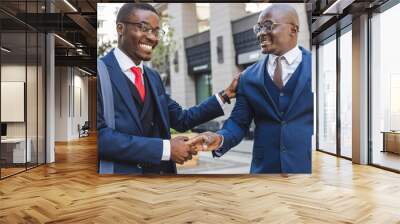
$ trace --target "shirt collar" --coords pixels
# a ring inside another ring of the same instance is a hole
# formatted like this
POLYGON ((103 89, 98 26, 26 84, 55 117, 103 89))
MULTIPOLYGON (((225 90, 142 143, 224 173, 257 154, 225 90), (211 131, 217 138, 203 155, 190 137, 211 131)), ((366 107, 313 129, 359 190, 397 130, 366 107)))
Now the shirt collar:
POLYGON ((131 68, 135 66, 140 68, 143 73, 143 61, 140 62, 139 65, 136 65, 122 50, 117 47, 114 50, 114 54, 120 67, 123 72, 130 71, 131 68))
MULTIPOLYGON (((296 45, 296 46, 287 52, 283 55, 285 59, 288 63, 288 64, 292 64, 301 54, 301 50, 300 50, 298 45, 296 45)), ((278 55, 270 54, 270 58, 272 59, 268 61, 272 64, 274 63, 277 56, 278 55)))

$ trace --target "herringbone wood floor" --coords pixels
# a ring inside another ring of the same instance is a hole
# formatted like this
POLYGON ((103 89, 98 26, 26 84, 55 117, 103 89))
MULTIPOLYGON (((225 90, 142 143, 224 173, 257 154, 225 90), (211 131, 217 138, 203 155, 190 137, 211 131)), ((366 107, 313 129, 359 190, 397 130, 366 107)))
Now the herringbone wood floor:
POLYGON ((211 175, 193 176, 149 177, 131 176, 99 176, 96 172, 96 139, 91 137, 66 144, 56 144, 56 163, 40 167, 7 179, 0 181, 0 223, 158 223, 308 223, 400 223, 400 175, 368 166, 351 165, 351 162, 318 152, 313 153, 313 175, 294 175, 287 178, 276 175, 255 175, 215 176, 211 175))

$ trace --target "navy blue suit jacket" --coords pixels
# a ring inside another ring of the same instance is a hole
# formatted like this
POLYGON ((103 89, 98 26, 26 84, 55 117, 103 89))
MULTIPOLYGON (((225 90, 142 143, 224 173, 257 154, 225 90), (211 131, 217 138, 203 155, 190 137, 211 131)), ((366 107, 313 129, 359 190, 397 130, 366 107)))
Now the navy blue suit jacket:
POLYGON ((311 140, 313 132, 313 96, 311 84, 311 53, 301 47, 303 65, 301 69, 299 78, 287 110, 282 116, 269 91, 266 87, 265 82, 267 56, 261 59, 245 71, 240 78, 235 106, 229 118, 224 124, 223 128, 218 133, 224 136, 224 141, 222 147, 216 151, 215 156, 220 156, 236 145, 242 140, 249 128, 250 123, 254 120, 255 126, 253 152, 250 173, 311 173, 311 140))
MULTIPOLYGON (((106 125, 103 114, 103 107, 101 91, 98 91, 97 101, 98 107, 97 111, 98 147, 98 153, 99 159, 113 161, 116 163, 124 164, 122 170, 116 170, 115 173, 141 173, 142 169, 135 164, 140 163, 147 163, 156 165, 160 164, 163 150, 163 145, 162 138, 148 137, 143 136, 139 114, 129 90, 129 87, 124 73, 122 71, 112 51, 102 58, 109 72, 113 91, 113 95, 115 116, 115 129, 110 128, 106 125)), ((156 111, 161 115, 163 135, 168 139, 170 138, 170 127, 180 132, 187 131, 195 126, 210 120, 216 117, 223 115, 224 113, 215 96, 211 96, 199 105, 190 108, 185 110, 166 93, 165 89, 158 73, 145 65, 144 72, 149 82, 150 89, 155 97, 156 105, 156 111)))

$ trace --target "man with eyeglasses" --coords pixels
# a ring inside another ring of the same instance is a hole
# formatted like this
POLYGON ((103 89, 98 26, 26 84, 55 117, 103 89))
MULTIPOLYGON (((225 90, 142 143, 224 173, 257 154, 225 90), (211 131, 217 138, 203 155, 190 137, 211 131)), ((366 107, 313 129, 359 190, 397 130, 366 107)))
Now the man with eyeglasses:
POLYGON ((220 93, 210 97, 199 105, 185 110, 167 95, 159 75, 155 70, 143 65, 143 61, 151 60, 153 50, 164 33, 159 26, 159 16, 156 10, 149 4, 135 3, 127 3, 120 8, 116 21, 118 36, 118 46, 101 59, 107 68, 111 82, 114 114, 114 128, 107 122, 108 114, 104 113, 105 105, 102 94, 100 79, 98 79, 98 104, 97 115, 99 172, 103 174, 117 173, 122 174, 176 174, 176 163, 181 164, 192 158, 196 151, 190 148, 187 143, 188 138, 180 136, 170 140, 170 127, 182 132, 202 123, 223 115, 222 105, 231 98, 235 97, 238 80, 235 78, 227 89, 220 93))
POLYGON ((229 118, 224 124, 223 128, 216 133, 206 132, 191 140, 189 143, 200 150, 212 150, 214 156, 220 157, 242 140, 254 119, 255 127, 253 154, 250 173, 280 173, 285 175, 289 173, 311 173, 311 139, 313 132, 313 95, 311 87, 311 53, 297 44, 299 28, 299 20, 296 10, 287 4, 277 4, 269 7, 262 11, 259 17, 258 22, 254 27, 254 31, 258 38, 261 50, 264 55, 258 62, 246 69, 241 76, 238 87, 235 106, 229 118))

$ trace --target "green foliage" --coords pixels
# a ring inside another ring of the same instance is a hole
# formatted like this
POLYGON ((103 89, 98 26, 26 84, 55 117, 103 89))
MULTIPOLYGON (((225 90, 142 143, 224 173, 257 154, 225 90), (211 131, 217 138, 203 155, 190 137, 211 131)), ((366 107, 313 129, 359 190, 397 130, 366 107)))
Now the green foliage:
POLYGON ((165 31, 165 35, 160 39, 157 46, 154 50, 152 56, 151 64, 160 74, 165 73, 168 78, 170 74, 169 61, 170 55, 172 55, 176 48, 176 44, 174 40, 173 39, 174 34, 174 30, 173 28, 169 26, 169 23, 170 17, 164 16, 162 16, 160 20, 161 27, 165 31))
POLYGON ((179 132, 172 128, 170 128, 170 132, 172 134, 170 135, 179 134, 179 132))
MULTIPOLYGON (((170 131, 171 135, 177 134, 181 134, 183 133, 179 132, 172 128, 170 128, 170 131)), ((189 131, 183 132, 186 133, 191 133, 190 129, 189 131)))

